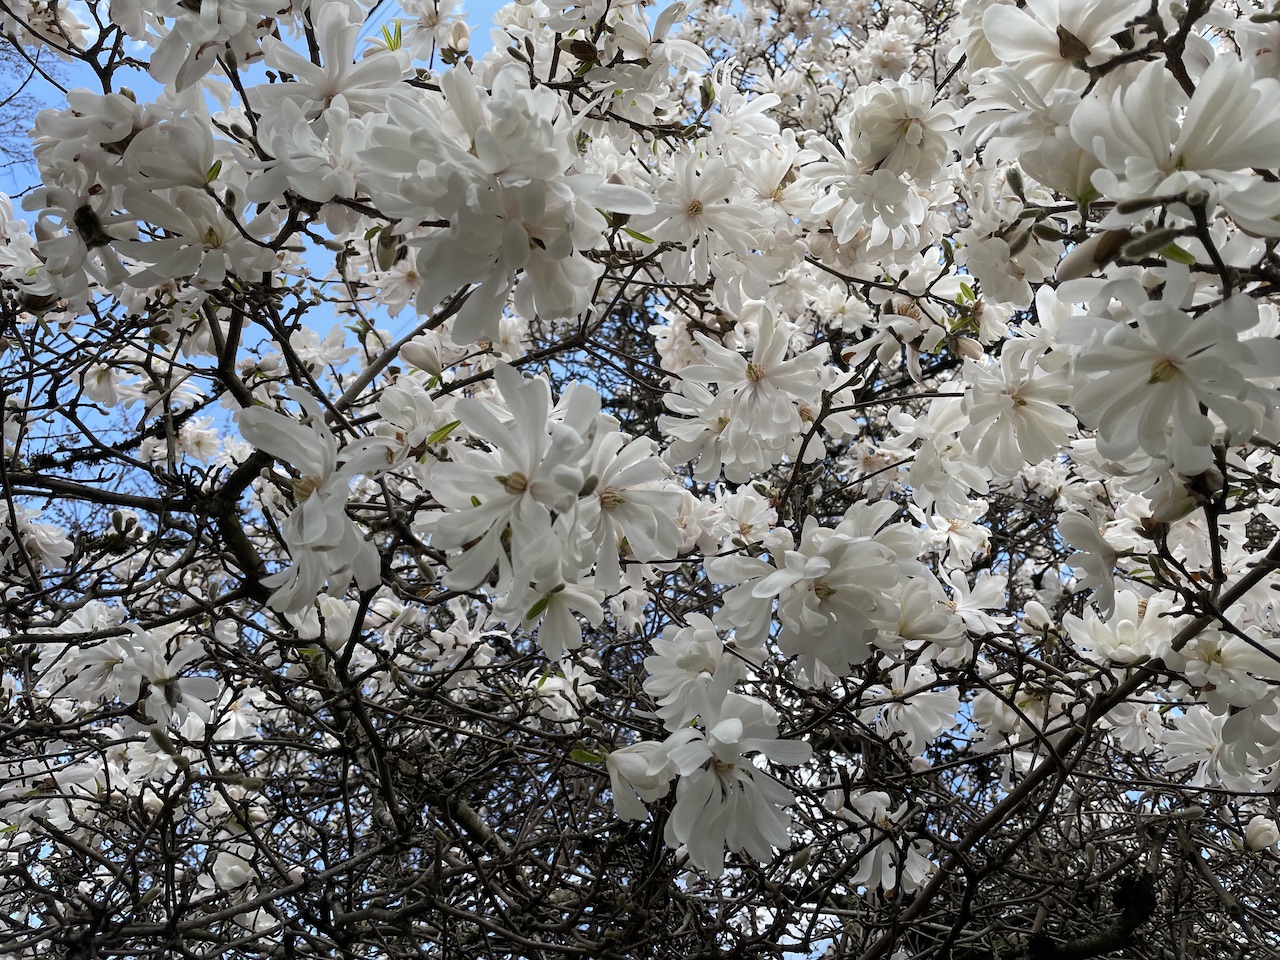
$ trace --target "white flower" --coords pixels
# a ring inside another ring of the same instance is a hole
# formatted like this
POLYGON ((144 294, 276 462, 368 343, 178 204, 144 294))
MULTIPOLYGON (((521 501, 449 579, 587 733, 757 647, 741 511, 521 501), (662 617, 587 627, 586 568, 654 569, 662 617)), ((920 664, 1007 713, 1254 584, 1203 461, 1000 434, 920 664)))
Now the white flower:
POLYGON ((649 813, 641 801, 652 802, 666 795, 670 788, 670 780, 677 776, 668 759, 666 744, 654 741, 643 741, 608 753, 605 758, 615 810, 619 818, 625 821, 648 819, 649 813))
POLYGON ((716 623, 736 628, 739 642, 745 645, 759 644, 770 628, 772 599, 776 596, 781 627, 777 643, 785 654, 799 656, 801 665, 811 678, 816 678, 819 667, 841 676, 870 653, 871 644, 878 642, 883 630, 893 636, 899 610, 892 594, 901 577, 893 554, 884 546, 871 540, 854 538, 819 525, 813 517, 807 518, 799 546, 793 550, 790 534, 782 530, 771 563, 752 558, 729 556, 706 561, 707 576, 714 582, 737 584, 723 596, 724 604, 715 616, 716 623))
POLYGON ((1222 761, 1225 748, 1222 731, 1227 716, 1216 716, 1205 706, 1195 703, 1174 719, 1174 728, 1165 731, 1161 741, 1161 747, 1166 756, 1167 769, 1174 772, 1191 767, 1196 768, 1190 784, 1194 786, 1208 786, 1220 781, 1222 776, 1222 761))
POLYGON ((674 732, 692 721, 697 715, 699 701, 692 695, 699 686, 706 686, 719 673, 728 673, 730 687, 740 680, 744 672, 742 659, 727 651, 711 620, 702 615, 690 614, 687 618, 689 625, 681 628, 667 626, 662 637, 652 640, 654 654, 645 658, 644 665, 649 674, 643 685, 646 692, 656 699, 661 707, 656 712, 668 729, 674 732))
POLYGON ((702 164, 695 154, 688 152, 677 155, 658 189, 658 199, 654 213, 637 221, 640 229, 659 242, 667 241, 684 245, 685 250, 672 250, 662 256, 662 267, 674 280, 707 283, 713 263, 732 254, 743 258, 759 239, 756 234, 759 218, 753 216, 750 206, 739 201, 735 173, 725 160, 717 157, 702 164))
MULTIPOLYGON (((1280 81, 1275 78, 1255 79, 1251 65, 1225 53, 1211 63, 1189 100, 1163 62, 1151 62, 1135 80, 1107 99, 1095 95, 1083 101, 1071 120, 1071 133, 1081 147, 1092 152, 1104 167, 1093 175, 1093 183, 1106 198, 1116 200, 1181 193, 1193 186, 1208 190, 1211 200, 1222 205, 1245 229, 1271 236, 1280 235, 1280 185, 1263 181, 1252 173, 1252 168, 1271 166, 1280 148, 1280 112, 1280 81)), ((1113 218, 1106 225, 1130 221, 1113 218)))
POLYGON ((673 519, 679 511, 681 497, 678 487, 668 483, 670 468, 659 458, 656 444, 647 438, 630 439, 621 432, 610 432, 598 439, 588 471, 587 487, 595 484, 591 494, 578 501, 577 520, 584 547, 594 556, 597 564, 596 580, 606 592, 616 591, 621 585, 620 555, 639 561, 673 560, 679 555, 682 539, 673 519))
POLYGON ((1280 839, 1280 829, 1275 820, 1261 815, 1256 815, 1250 819, 1245 830, 1245 847, 1252 851, 1272 850, 1280 839))
POLYGON ((1068 558, 1067 563, 1084 575, 1077 574, 1077 582, 1081 588, 1094 588, 1093 601, 1104 616, 1111 613, 1114 600, 1114 572, 1118 557, 1117 551, 1107 541, 1095 522, 1088 515, 1075 511, 1069 511, 1059 516, 1058 531, 1064 542, 1076 550, 1068 558))
POLYGON ((909 893, 919 888, 936 867, 926 858, 933 846, 927 841, 917 840, 899 847, 902 831, 896 824, 908 810, 905 803, 892 811, 889 795, 879 790, 850 795, 847 806, 841 805, 839 798, 828 804, 838 816, 859 828, 843 836, 840 841, 848 850, 860 852, 862 856, 849 879, 852 885, 873 890, 879 888, 887 892, 898 889, 900 877, 903 891, 909 893))
POLYGON ((1121 51, 1111 36, 1121 31, 1125 23, 1139 13, 1125 0, 1027 0, 1026 5, 996 4, 986 9, 981 27, 995 55, 1008 64, 1014 65, 1043 92, 1063 87, 1080 90, 1088 80, 1088 74, 1074 68, 1077 60, 1093 66, 1104 62, 1121 51))
POLYGON ((1161 593, 1147 599, 1127 589, 1116 594, 1114 611, 1104 621, 1090 608, 1086 608, 1084 619, 1067 614, 1063 622, 1072 640, 1085 655, 1106 662, 1129 664, 1166 654, 1166 648, 1180 622, 1169 615, 1174 605, 1173 597, 1161 593))
POLYGON ((453 459, 436 467, 431 473, 431 493, 451 511, 438 520, 432 543, 446 549, 466 548, 454 561, 447 583, 462 590, 477 586, 497 565, 505 589, 514 581, 520 593, 530 581, 559 579, 563 548, 552 526, 554 515, 573 509, 583 488, 600 399, 594 390, 579 385, 569 392, 566 419, 551 421, 551 393, 545 379, 526 380, 511 367, 499 364, 493 374, 512 421, 504 424, 484 403, 467 397, 456 401, 456 414, 472 437, 489 443, 489 450, 450 444, 453 459), (510 529, 510 543, 504 547, 503 536, 510 529))
POLYGON ((890 700, 877 710, 866 711, 876 730, 886 738, 899 735, 910 756, 920 758, 940 732, 956 724, 960 698, 954 687, 933 689, 938 682, 937 674, 925 664, 916 664, 911 666, 899 665, 890 672, 889 687, 875 687, 875 694, 890 700))
POLYGON ((907 176, 914 181, 927 183, 938 171, 956 145, 954 105, 948 100, 935 100, 934 89, 928 82, 880 81, 858 87, 853 96, 850 113, 838 121, 844 142, 852 146, 852 155, 864 172, 880 169, 907 176))
POLYGON ((777 739, 778 715, 771 706, 756 698, 727 692, 729 676, 722 673, 708 686, 696 690, 700 728, 685 728, 671 735, 666 742, 670 765, 680 774, 675 805, 664 832, 668 846, 686 845, 692 863, 715 878, 723 872, 725 850, 743 850, 761 862, 770 859, 774 848, 788 845, 790 816, 784 810, 795 802, 791 792, 756 766, 746 755, 757 753, 777 764, 796 765, 807 762, 813 751, 807 742, 777 739))
POLYGON ((316 64, 275 37, 267 36, 260 43, 267 64, 293 77, 293 81, 260 84, 250 89, 251 103, 260 108, 273 106, 288 98, 301 102, 310 114, 318 114, 339 95, 360 112, 382 108, 389 89, 400 81, 405 72, 405 63, 397 53, 385 50, 376 51, 355 62, 355 52, 365 22, 359 6, 346 0, 325 0, 311 5, 309 18, 314 27, 321 64, 316 64))
POLYGON ((300 422, 260 407, 240 410, 236 417, 242 436, 256 447, 295 467, 302 475, 292 486, 296 505, 280 528, 293 562, 289 568, 262 579, 263 585, 276 589, 269 604, 282 613, 298 612, 311 604, 327 582, 331 591, 340 593, 354 578, 362 590, 373 589, 381 580, 378 550, 367 540, 346 513, 351 481, 358 475, 374 475, 390 466, 394 458, 392 442, 381 438, 361 438, 341 448, 324 421, 324 411, 315 399, 299 388, 289 387, 285 392, 303 407, 306 415, 300 422))
POLYGON ((1261 412, 1275 408, 1276 391, 1253 384, 1252 380, 1280 376, 1280 344, 1268 338, 1242 336, 1258 324, 1258 304, 1249 296, 1237 296, 1195 317, 1181 309, 1190 282, 1187 269, 1170 266, 1162 299, 1151 299, 1137 280, 1116 281, 1110 288, 1137 323, 1105 322, 1075 360, 1075 372, 1089 378, 1076 392, 1074 404, 1081 421, 1098 429, 1098 450, 1106 456, 1121 461, 1141 451, 1153 457, 1168 457, 1177 471, 1191 477, 1212 468, 1215 424, 1203 407, 1219 418, 1230 443, 1250 440, 1261 421, 1261 412))
POLYGON ((1071 391, 1064 366, 1046 369, 1045 344, 1030 340, 1014 340, 1005 343, 998 361, 987 366, 966 360, 965 376, 972 386, 965 396, 964 408, 971 425, 960 433, 961 442, 973 451, 975 459, 989 466, 998 477, 1013 477, 1028 463, 1036 463, 1053 457, 1076 429, 1076 419, 1060 406, 1070 401, 1071 391))

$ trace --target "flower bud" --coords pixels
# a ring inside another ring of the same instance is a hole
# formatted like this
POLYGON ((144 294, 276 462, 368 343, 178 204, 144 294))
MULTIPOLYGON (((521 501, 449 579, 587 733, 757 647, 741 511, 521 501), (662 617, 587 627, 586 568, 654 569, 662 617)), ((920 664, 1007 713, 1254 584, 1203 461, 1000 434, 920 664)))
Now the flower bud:
POLYGON ((1280 829, 1275 820, 1261 815, 1252 817, 1245 830, 1245 846, 1252 851, 1260 851, 1273 848, 1280 839, 1280 829))
POLYGON ((1023 621, 1026 626, 1034 630, 1039 630, 1051 627, 1053 622, 1048 610, 1037 600, 1028 600, 1024 606, 1024 617, 1023 621))
POLYGON ((469 49, 469 44, 470 28, 464 21, 455 21, 451 26, 449 38, 448 47, 460 53, 466 53, 469 49))
POLYGON ((438 350, 433 342, 423 337, 417 337, 402 346, 400 352, 400 356, 409 363, 438 377, 442 374, 443 366, 438 350))

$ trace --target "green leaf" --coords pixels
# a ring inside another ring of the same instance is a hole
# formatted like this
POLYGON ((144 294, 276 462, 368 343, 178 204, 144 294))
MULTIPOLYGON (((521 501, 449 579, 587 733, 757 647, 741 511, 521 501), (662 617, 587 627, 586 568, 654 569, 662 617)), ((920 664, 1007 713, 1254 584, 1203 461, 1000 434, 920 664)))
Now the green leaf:
POLYGON ((625 226, 621 228, 624 233, 636 240, 643 243, 647 243, 651 244, 655 242, 652 238, 641 233, 633 229, 625 226))
POLYGON ((524 617, 525 621, 531 621, 535 619, 544 612, 549 603, 550 595, 541 598, 532 605, 524 617))
POLYGON ((1167 260, 1187 265, 1193 265, 1196 261, 1195 256, 1183 249, 1175 243, 1170 243, 1159 250, 1159 255, 1167 260))
POLYGON ((455 420, 433 432, 427 439, 427 444, 433 444, 443 441, 455 429, 461 424, 461 420, 455 420))
POLYGON ((596 764, 603 762, 603 758, 595 754, 579 748, 575 748, 570 753, 570 758, 579 763, 596 764))
POLYGON ((976 298, 972 288, 967 282, 961 282, 960 287, 961 295, 961 302, 967 302, 974 301, 976 298))
POLYGON ((209 184, 216 180, 219 175, 222 168, 222 160, 216 160, 209 169, 206 175, 206 184, 209 184))

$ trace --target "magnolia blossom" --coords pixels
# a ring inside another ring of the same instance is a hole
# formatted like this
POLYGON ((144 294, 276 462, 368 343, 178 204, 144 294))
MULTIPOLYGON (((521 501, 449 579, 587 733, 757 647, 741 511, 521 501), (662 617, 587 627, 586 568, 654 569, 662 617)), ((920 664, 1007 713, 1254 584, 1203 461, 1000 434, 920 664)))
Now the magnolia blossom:
POLYGON ((621 820, 646 820, 650 815, 643 802, 652 802, 666 796, 670 788, 670 781, 675 775, 668 758, 666 744, 650 741, 644 741, 608 753, 605 757, 615 809, 621 820))
POLYGON ((280 528, 293 560, 289 568, 264 578, 263 585, 276 589, 270 603, 281 612, 296 612, 309 604, 326 584, 337 593, 354 578, 361 589, 371 589, 380 582, 379 554, 346 514, 351 482, 358 474, 377 474, 395 461, 391 442, 377 438, 362 438, 342 447, 325 422, 325 413, 316 400, 300 389, 290 388, 286 393, 302 407, 306 416, 300 421, 257 407, 240 411, 236 419, 242 435, 249 443, 294 467, 301 474, 291 485, 295 506, 280 528))
POLYGON ((668 729, 675 732, 696 718, 700 702, 694 694, 697 689, 709 685, 718 673, 729 674, 729 686, 741 679, 744 665, 742 657, 726 649, 711 620, 703 616, 695 614, 689 616, 689 625, 683 628, 667 627, 662 638, 653 639, 654 654, 646 657, 644 665, 649 674, 643 688, 659 702, 660 708, 657 712, 668 729))
POLYGON ((809 677, 816 677, 819 666, 842 676, 851 666, 865 658, 882 631, 896 623, 897 605, 893 593, 899 579, 892 552, 880 544, 821 527, 810 517, 794 550, 785 530, 776 543, 777 556, 773 563, 746 557, 726 557, 706 562, 707 574, 714 582, 737 584, 724 595, 724 604, 715 616, 718 624, 735 627, 738 640, 746 645, 759 643, 769 629, 772 601, 776 596, 781 630, 777 641, 786 654, 798 656, 809 677))
POLYGON ((1245 846, 1252 851, 1264 851, 1274 849, 1280 838, 1280 829, 1275 820, 1261 815, 1256 815, 1250 819, 1245 829, 1245 846))
POLYGON ((652 775, 659 763, 668 764, 679 774, 675 806, 664 830, 669 845, 685 844, 693 864, 714 877, 723 873, 725 846, 731 851, 744 850, 756 859, 768 859, 772 848, 789 844, 789 817, 784 810, 795 801, 791 793, 745 756, 755 753, 778 765, 794 765, 806 762, 813 753, 808 743, 777 738, 778 716, 771 706, 753 697, 728 692, 729 673, 719 673, 710 686, 697 690, 699 727, 680 729, 666 740, 667 759, 651 761, 648 771, 652 775))
POLYGON ((1144 597, 1130 590, 1117 592, 1113 610, 1105 620, 1087 607, 1083 618, 1069 614, 1062 620, 1072 640, 1086 655, 1121 664, 1129 664, 1151 658, 1169 655, 1167 645, 1177 629, 1178 621, 1172 615, 1173 599, 1164 596, 1144 597))
POLYGON ((1136 281, 1118 281, 1110 290, 1136 322, 1102 321, 1074 363, 1074 370, 1088 380, 1075 392, 1075 408, 1082 421, 1098 429, 1098 450, 1121 461, 1141 451, 1153 457, 1168 457, 1175 469, 1188 476, 1204 472, 1214 464, 1211 445, 1220 429, 1231 440, 1249 439, 1276 402, 1275 390, 1262 384, 1280 374, 1280 344, 1269 338, 1243 336, 1258 324, 1257 305, 1248 297, 1236 297, 1195 317, 1184 310, 1182 302, 1188 291, 1188 272, 1171 268, 1168 286, 1160 299, 1152 299, 1136 281), (1218 418, 1219 427, 1202 406, 1218 418))
POLYGON ((472 436, 490 442, 490 450, 467 449, 437 468, 432 477, 432 494, 454 511, 439 519, 433 541, 444 548, 467 547, 450 574, 450 582, 462 588, 476 586, 497 566, 513 571, 521 582, 556 578, 561 560, 552 528, 553 514, 572 509, 586 481, 586 465, 599 407, 599 396, 585 387, 572 392, 563 421, 549 422, 551 397, 545 380, 525 380, 512 368, 499 364, 494 375, 512 422, 504 423, 479 401, 467 398, 457 401, 456 413, 472 436), (510 553, 503 547, 502 536, 510 530, 510 553))

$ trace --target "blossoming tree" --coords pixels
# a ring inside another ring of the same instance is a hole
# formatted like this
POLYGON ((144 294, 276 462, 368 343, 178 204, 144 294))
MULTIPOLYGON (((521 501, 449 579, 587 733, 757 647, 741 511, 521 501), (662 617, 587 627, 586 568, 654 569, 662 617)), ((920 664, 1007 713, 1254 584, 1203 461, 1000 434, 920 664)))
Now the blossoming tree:
POLYGON ((33 118, 34 189, 0 203, 0 628, 0 958, 46 957, 698 957, 1027 958, 1275 956, 1280 719, 1280 12, 1249 0, 1060 0, 515 2, 499 10, 483 57, 452 0, 163 0, 1 0, 0 30, 35 62, 57 56, 90 82, 33 118))

